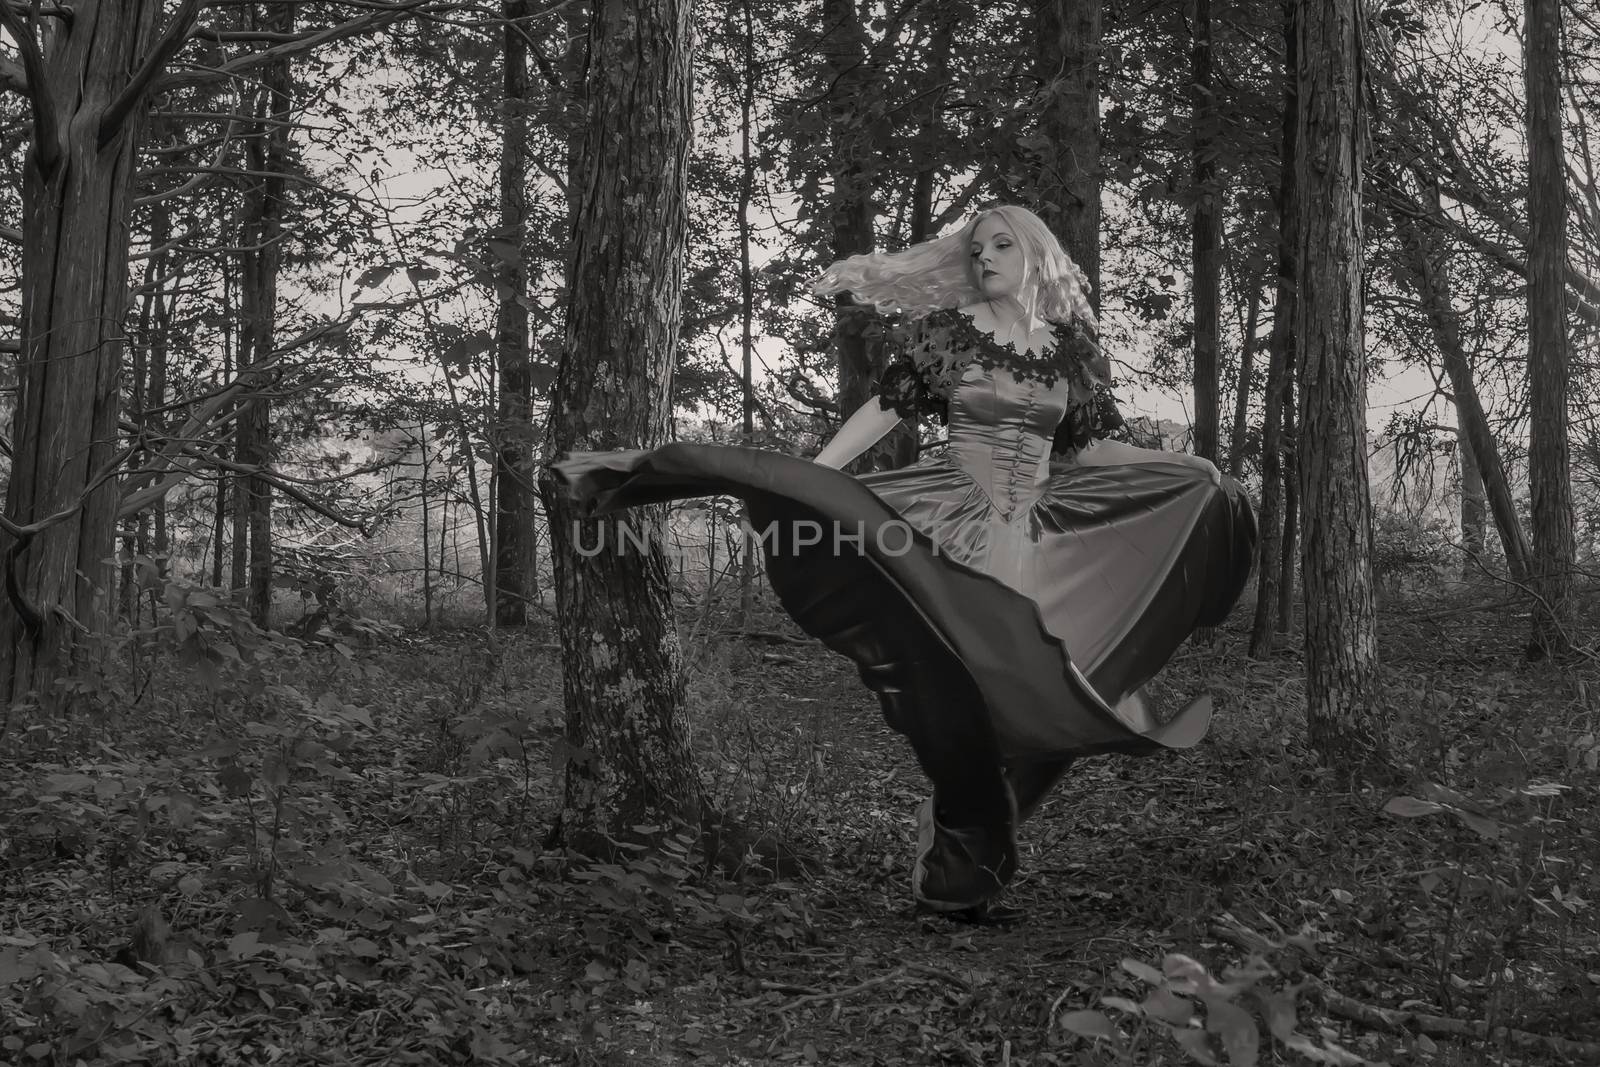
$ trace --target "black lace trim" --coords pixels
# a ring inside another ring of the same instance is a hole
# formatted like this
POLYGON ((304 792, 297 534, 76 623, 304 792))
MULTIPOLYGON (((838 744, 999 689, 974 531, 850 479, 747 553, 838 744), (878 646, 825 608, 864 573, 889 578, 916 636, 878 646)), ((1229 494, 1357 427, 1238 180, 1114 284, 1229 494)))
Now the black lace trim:
MULTIPOLYGON (((1074 368, 1059 335, 1060 325, 1053 325, 1051 340, 1040 353, 1018 352, 1013 342, 1002 343, 974 323, 970 317, 958 309, 942 309, 929 315, 927 319, 944 318, 951 322, 956 337, 972 346, 975 360, 987 370, 1003 368, 1011 371, 1018 383, 1032 376, 1047 388, 1052 387, 1059 378, 1071 372, 1074 368)), ((1082 325, 1074 322, 1073 326, 1081 333, 1082 325)))
POLYGON ((1064 377, 1069 385, 1066 407, 1052 450, 1059 452, 1083 447, 1091 439, 1117 434, 1125 425, 1109 386, 1109 363, 1080 320, 1052 324, 1052 341, 1039 353, 1019 353, 1012 342, 1000 343, 957 308, 947 308, 896 326, 892 332, 899 352, 880 375, 877 390, 881 408, 912 419, 931 415, 947 426, 949 419, 949 399, 969 362, 976 361, 987 370, 1008 369, 1019 382, 1032 377, 1048 389, 1064 377))

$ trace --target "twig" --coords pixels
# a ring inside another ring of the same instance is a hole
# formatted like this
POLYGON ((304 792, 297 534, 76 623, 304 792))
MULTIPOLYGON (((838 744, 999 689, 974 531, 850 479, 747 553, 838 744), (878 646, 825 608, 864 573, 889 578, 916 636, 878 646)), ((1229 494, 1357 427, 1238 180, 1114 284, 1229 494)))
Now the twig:
MULTIPOLYGON (((1449 1038, 1469 1038, 1486 1041, 1501 1040, 1523 1049, 1537 1049, 1574 1057, 1582 1062, 1600 1062, 1600 1044, 1518 1030, 1502 1026, 1491 1028, 1487 1022, 1463 1020, 1413 1011, 1383 1008, 1361 1002, 1335 991, 1315 975, 1307 974, 1304 978, 1318 991, 1331 1014, 1371 1029, 1402 1035, 1413 1032, 1449 1038)), ((1213 923, 1209 929, 1213 935, 1247 952, 1260 953, 1279 946, 1256 931, 1213 923)))
POLYGON ((906 974, 908 970, 904 965, 891 971, 842 990, 806 995, 776 1009, 781 1012, 791 1011, 805 1004, 837 999, 841 1000, 867 990, 887 983, 906 974))

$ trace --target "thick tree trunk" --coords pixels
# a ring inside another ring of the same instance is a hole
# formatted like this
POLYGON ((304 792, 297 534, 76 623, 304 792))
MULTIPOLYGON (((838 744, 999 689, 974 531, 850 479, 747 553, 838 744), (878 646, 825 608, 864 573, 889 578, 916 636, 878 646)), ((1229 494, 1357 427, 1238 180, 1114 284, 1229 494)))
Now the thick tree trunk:
MULTIPOLYGON (((1034 74, 1044 95, 1039 114, 1039 131, 1042 136, 1040 168, 1035 179, 1032 206, 1084 273, 1090 288, 1089 300, 1098 315, 1100 308, 1101 135, 1099 117, 1099 67, 1102 48, 1102 0, 1042 0, 1034 8, 1034 74)), ((1054 453, 1072 450, 1069 427, 1063 424, 1051 446, 1054 453)))
MULTIPOLYGON (((1459 314, 1455 311, 1443 240, 1438 229, 1404 213, 1396 213, 1395 218, 1404 252, 1404 259, 1430 326, 1445 371, 1449 379, 1458 416, 1459 437, 1463 448, 1463 478, 1470 465, 1493 515, 1511 575, 1518 582, 1528 578, 1530 554, 1497 444, 1482 406, 1459 329, 1459 314)), ((1442 213, 1437 185, 1423 185, 1420 202, 1435 213, 1442 213)))
POLYGON ((1282 7, 1284 46, 1284 94, 1280 131, 1280 173, 1275 198, 1278 223, 1277 279, 1272 329, 1268 342, 1269 363, 1262 438, 1262 485, 1258 524, 1257 600, 1252 625, 1249 655, 1258 659, 1270 656, 1283 612, 1279 612, 1284 560, 1293 553, 1285 536, 1286 473, 1284 464, 1285 426, 1293 417, 1293 354, 1295 350, 1296 277, 1298 246, 1298 198, 1296 175, 1298 88, 1296 0, 1284 0, 1282 7))
POLYGON ((528 600, 537 593, 534 527, 534 488, 532 483, 531 360, 525 254, 527 213, 528 94, 527 49, 523 34, 528 32, 529 0, 503 0, 503 122, 499 178, 501 222, 496 236, 497 292, 496 346, 500 381, 496 462, 494 619, 499 626, 525 626, 528 600))
POLYGON ((143 86, 129 83, 151 48, 161 10, 160 0, 78 0, 71 19, 24 17, 8 6, 4 22, 14 41, 21 36, 34 115, 34 140, 23 163, 22 214, 21 342, 11 470, 5 512, 11 534, 0 534, 0 566, 4 566, 8 606, 0 612, 0 703, 20 699, 32 692, 47 697, 52 679, 69 664, 77 632, 102 630, 109 616, 112 574, 104 561, 112 554, 118 494, 114 473, 121 364, 128 288, 128 221, 136 151, 143 120, 143 86), (18 537, 16 533, 66 510, 70 516, 18 537))
POLYGON ((1330 0, 1324 5, 1307 5, 1300 20, 1298 158, 1300 279, 1297 330, 1301 373, 1299 478, 1305 515, 1303 557, 1308 717, 1312 743, 1331 766, 1349 772, 1387 756, 1387 726, 1374 702, 1377 658, 1371 553, 1373 535, 1366 460, 1366 383, 1361 278, 1364 255, 1362 227, 1362 168, 1367 142, 1362 94, 1364 89, 1362 0, 1330 0))
MULTIPOLYGON (((823 29, 817 44, 821 79, 828 90, 825 105, 830 133, 831 190, 829 196, 833 256, 835 260, 873 250, 877 209, 873 196, 881 147, 873 143, 864 109, 873 92, 874 68, 868 61, 868 38, 859 7, 853 0, 822 0, 823 29)), ((851 294, 843 291, 834 297, 837 314, 835 336, 838 364, 838 396, 842 415, 847 417, 872 396, 873 383, 884 366, 885 354, 876 312, 869 306, 856 304, 851 294)), ((892 435, 869 448, 844 468, 858 474, 891 466, 894 449, 892 435)))
POLYGON ((1528 654, 1533 657, 1570 649, 1572 571, 1574 564, 1574 526, 1568 431, 1567 251, 1566 186, 1560 94, 1560 0, 1525 0, 1525 84, 1527 103, 1529 250, 1528 297, 1530 403, 1530 482, 1533 537, 1532 580, 1540 601, 1535 607, 1528 654))
POLYGON ((1220 415, 1220 373, 1221 209, 1212 136, 1218 127, 1212 73, 1210 0, 1194 0, 1191 59, 1191 101, 1194 129, 1192 152, 1193 191, 1196 200, 1191 230, 1194 334, 1192 361, 1192 381, 1194 396, 1193 450, 1196 455, 1217 462, 1220 415))
POLYGON ((1035 181, 1032 207, 1059 238, 1065 250, 1083 270, 1091 287, 1090 300, 1098 314, 1100 307, 1101 142, 1099 116, 1099 66, 1102 47, 1102 0, 1043 0, 1034 7, 1034 73, 1045 95, 1039 118, 1039 131, 1045 141, 1040 169, 1035 181))
MULTIPOLYGON (((566 337, 551 409, 549 451, 649 447, 663 442, 669 427, 671 384, 681 317, 681 284, 687 228, 686 187, 691 135, 692 8, 683 0, 644 0, 632 5, 600 3, 590 19, 585 83, 586 135, 578 158, 573 241, 569 262, 566 337)), ((684 684, 663 545, 664 507, 635 509, 618 518, 578 521, 560 492, 540 482, 551 524, 553 561, 562 639, 567 751, 566 796, 559 832, 588 842, 590 830, 617 831, 664 812, 697 822, 704 807, 683 718, 684 684)))

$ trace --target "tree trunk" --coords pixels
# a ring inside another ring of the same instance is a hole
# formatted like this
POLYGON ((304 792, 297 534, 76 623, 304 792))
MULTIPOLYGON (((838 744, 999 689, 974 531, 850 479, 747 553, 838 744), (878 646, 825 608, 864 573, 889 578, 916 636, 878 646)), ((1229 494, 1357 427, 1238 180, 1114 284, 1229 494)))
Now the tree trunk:
MULTIPOLYGON (((270 357, 274 346, 277 294, 284 236, 283 225, 293 88, 289 59, 277 59, 263 68, 256 112, 261 120, 248 144, 249 167, 260 175, 247 200, 246 245, 241 274, 241 316, 243 328, 239 361, 241 373, 270 357)), ((248 599, 250 614, 258 626, 267 627, 273 598, 272 489, 265 476, 250 475, 242 485, 248 534, 248 599)), ((271 402, 259 393, 245 402, 238 426, 238 463, 266 470, 273 460, 271 402)), ((279 0, 249 9, 260 31, 291 34, 295 19, 296 0, 279 0)))
POLYGON ((1366 154, 1362 39, 1365 33, 1361 0, 1330 0, 1303 8, 1299 28, 1299 114, 1298 147, 1300 299, 1296 332, 1300 353, 1300 438, 1315 445, 1299 449, 1299 480, 1306 519, 1302 563, 1306 634, 1308 720, 1312 742, 1327 764, 1347 773, 1387 756, 1386 724, 1374 703, 1377 657, 1371 552, 1373 534, 1366 462, 1363 307, 1362 164, 1366 154))
POLYGON ((1279 611, 1285 561, 1292 558, 1292 536, 1285 538, 1287 480, 1284 461, 1285 426, 1293 417, 1293 355, 1296 345, 1294 329, 1296 313, 1296 259, 1298 251, 1298 195, 1296 181, 1297 128, 1298 115, 1297 0, 1284 0, 1281 10, 1284 41, 1284 95, 1281 118, 1279 182, 1275 197, 1278 222, 1277 278, 1272 330, 1268 343, 1269 358, 1262 440, 1262 485, 1258 525, 1257 600, 1252 625, 1249 655, 1255 658, 1269 657, 1286 611, 1279 611))
MULTIPOLYGON (((587 128, 578 158, 572 250, 567 266, 568 297, 565 341, 551 408, 549 451, 650 447, 665 440, 670 420, 671 383, 681 319, 681 284, 687 228, 686 187, 691 135, 692 9, 684 0, 643 0, 633 5, 600 3, 589 20, 587 73, 581 88, 587 128)), ((549 517, 563 657, 567 752, 565 801, 557 832, 589 842, 592 830, 619 831, 664 812, 698 823, 703 807, 701 786, 691 757, 683 708, 684 684, 664 549, 665 508, 656 505, 604 520, 577 520, 563 495, 546 480, 540 484, 549 517), (579 556, 576 547, 593 548, 604 537, 604 549, 579 556)))
POLYGON ((529 0, 502 0, 504 110, 499 178, 501 220, 495 249, 498 262, 496 341, 500 380, 495 527, 495 622, 502 627, 526 625, 528 599, 536 593, 534 490, 532 482, 531 362, 525 257, 526 251, 528 122, 526 112, 528 92, 527 49, 523 34, 528 32, 529 0))
MULTIPOLYGON (((1084 272, 1089 288, 1088 298, 1097 315, 1101 307, 1100 294, 1101 139, 1099 120, 1099 65, 1102 48, 1102 0, 1042 0, 1034 9, 1034 75, 1040 85, 1039 131, 1042 136, 1040 168, 1035 179, 1032 208, 1058 237, 1065 251, 1084 272)), ((1064 421, 1050 447, 1057 453, 1071 450, 1070 429, 1064 421)))
POLYGON ((1248 429, 1248 414, 1256 348, 1256 340, 1261 300, 1260 284, 1251 278, 1244 332, 1241 341, 1241 349, 1234 415, 1228 454, 1228 474, 1237 479, 1243 477, 1243 465, 1248 429))
POLYGON ((1568 433, 1568 367, 1566 271, 1567 263, 1566 184, 1560 95, 1560 0, 1525 0, 1525 76, 1529 170, 1528 210, 1530 221, 1528 292, 1530 408, 1530 487, 1533 536, 1532 583, 1540 601, 1534 608, 1529 657, 1563 653, 1571 647, 1570 628, 1573 617, 1571 589, 1574 560, 1574 525, 1568 433))
POLYGON ((1288 634, 1294 610, 1300 526, 1300 463, 1298 415, 1298 399, 1301 387, 1298 376, 1298 340, 1287 352, 1284 382, 1284 404, 1282 412, 1283 514, 1278 585, 1279 598, 1276 625, 1277 634, 1288 634))
POLYGON ((1039 114, 1039 131, 1046 141, 1035 184, 1033 208, 1058 237, 1066 251, 1084 272, 1090 286, 1089 300, 1097 313, 1100 309, 1100 237, 1101 189, 1099 103, 1099 65, 1102 48, 1102 3, 1098 0, 1044 0, 1035 7, 1034 72, 1045 98, 1039 114))
MULTIPOLYGON (((750 251, 752 242, 750 211, 754 195, 756 161, 752 141, 756 87, 759 75, 755 60, 754 0, 742 0, 741 11, 743 24, 740 141, 741 174, 737 220, 740 244, 741 396, 741 445, 754 447, 753 325, 754 313, 754 282, 750 251)), ((746 627, 754 605, 757 544, 752 529, 747 505, 741 505, 741 542, 739 604, 735 627, 746 627)))
POLYGON ((1485 480, 1479 464, 1472 450, 1470 438, 1458 430, 1457 438, 1461 493, 1460 532, 1462 546, 1466 554, 1462 561, 1463 577, 1473 577, 1477 572, 1477 561, 1481 561, 1485 543, 1485 522, 1488 510, 1485 480))
MULTIPOLYGON (((1469 465, 1488 501, 1513 580, 1526 581, 1529 571, 1529 552, 1497 444, 1481 403, 1459 329, 1459 314, 1455 311, 1443 239, 1438 229, 1402 212, 1396 212, 1395 222, 1404 252, 1404 260, 1424 310, 1445 371, 1451 383, 1452 398, 1457 408, 1459 437, 1463 448, 1463 478, 1469 465)), ((1430 211, 1442 214, 1438 186, 1424 181, 1419 200, 1430 211)), ((1386 174, 1386 179, 1393 182, 1398 178, 1386 174)))
POLYGON ((1218 127, 1212 73, 1210 0, 1194 0, 1191 60, 1191 102, 1194 130, 1192 153, 1194 208, 1191 233, 1194 333, 1192 362, 1194 401, 1193 450, 1196 455, 1217 462, 1220 415, 1220 338, 1221 210, 1212 137, 1218 127))
MULTIPOLYGON (((829 88, 825 100, 830 138, 831 187, 829 204, 832 233, 832 257, 836 260, 873 250, 877 209, 873 197, 880 147, 874 144, 864 109, 873 92, 873 68, 868 62, 868 37, 855 0, 822 0, 823 31, 817 43, 822 83, 829 88)), ((871 397, 874 380, 884 367, 884 350, 875 309, 855 302, 851 293, 841 292, 834 297, 837 317, 835 335, 838 358, 838 395, 842 415, 847 417, 871 397)), ((884 468, 892 453, 890 441, 878 441, 844 468, 857 474, 884 468)))
POLYGON ((130 81, 152 47, 161 7, 159 0, 76 0, 71 19, 25 17, 8 5, 3 20, 14 41, 22 41, 35 133, 23 164, 20 354, 11 469, 5 511, 11 533, 0 535, 9 607, 0 613, 0 704, 32 693, 48 698, 50 683, 70 662, 78 630, 99 631, 108 621, 112 574, 104 561, 113 551, 118 489, 113 473, 128 286, 128 220, 146 84, 130 81), (17 531, 70 509, 68 518, 19 535, 17 531))

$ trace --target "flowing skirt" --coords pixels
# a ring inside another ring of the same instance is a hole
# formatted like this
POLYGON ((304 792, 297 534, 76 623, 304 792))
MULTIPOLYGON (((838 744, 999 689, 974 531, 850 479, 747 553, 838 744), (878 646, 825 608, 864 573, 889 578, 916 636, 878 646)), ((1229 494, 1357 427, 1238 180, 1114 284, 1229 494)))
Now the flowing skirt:
POLYGON ((1073 757, 1108 752, 1139 754, 1197 744, 1210 724, 1210 702, 1201 698, 1170 718, 1157 715, 1141 690, 1196 627, 1216 625, 1228 614, 1248 579, 1254 555, 1255 519, 1239 483, 1172 463, 1083 466, 1056 463, 1033 501, 1007 501, 1004 513, 966 473, 947 460, 857 477, 795 457, 751 448, 677 442, 652 450, 574 453, 551 465, 550 474, 587 516, 644 504, 724 493, 745 500, 778 601, 803 630, 853 661, 893 727, 906 734, 935 787, 917 879, 918 897, 937 906, 963 907, 994 894, 1015 869, 1015 830, 1073 757))

